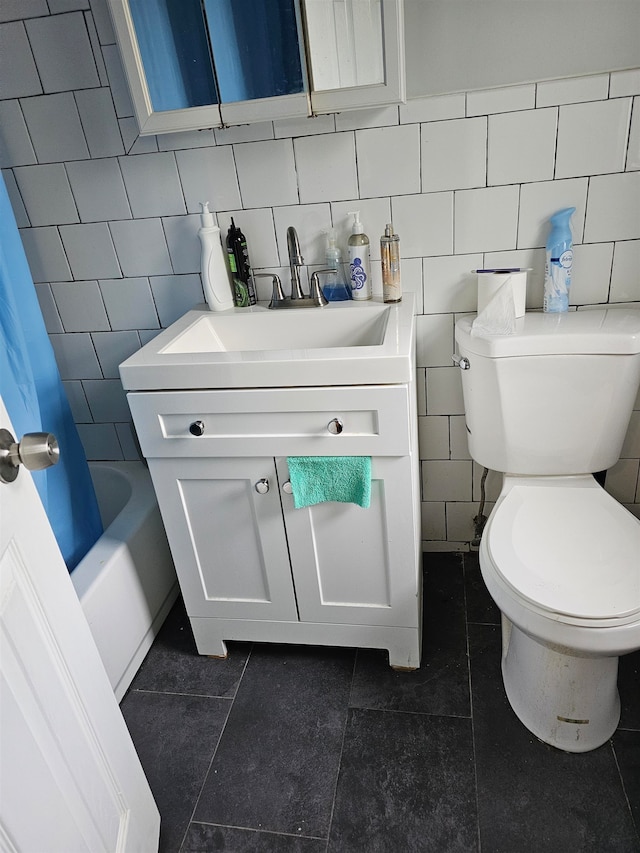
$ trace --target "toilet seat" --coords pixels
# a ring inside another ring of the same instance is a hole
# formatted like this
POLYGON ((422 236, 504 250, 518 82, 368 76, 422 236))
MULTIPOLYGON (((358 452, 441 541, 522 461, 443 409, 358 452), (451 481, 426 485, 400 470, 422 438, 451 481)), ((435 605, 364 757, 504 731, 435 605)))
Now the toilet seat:
POLYGON ((487 552, 497 573, 508 587, 531 608, 549 618, 586 627, 619 626, 640 620, 640 522, 600 487, 557 485, 519 485, 512 487, 499 502, 485 532, 487 552))

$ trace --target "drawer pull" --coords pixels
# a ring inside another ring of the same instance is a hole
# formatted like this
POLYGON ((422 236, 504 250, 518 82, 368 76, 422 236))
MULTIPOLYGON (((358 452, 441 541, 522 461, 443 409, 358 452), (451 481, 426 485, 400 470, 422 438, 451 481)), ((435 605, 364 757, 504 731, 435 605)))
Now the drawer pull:
POLYGON ((331 434, 336 435, 342 433, 344 426, 342 421, 338 418, 334 418, 327 424, 327 429, 331 434))
POLYGON ((189 428, 190 433, 195 436, 201 436, 204 434, 205 428, 204 422, 200 420, 197 420, 190 425, 189 428))
POLYGON ((293 490, 290 480, 288 480, 283 484, 282 489, 282 491, 287 494, 292 494, 293 490))
POLYGON ((269 492, 270 485, 268 479, 263 478, 255 483, 255 490, 260 494, 265 494, 269 492))

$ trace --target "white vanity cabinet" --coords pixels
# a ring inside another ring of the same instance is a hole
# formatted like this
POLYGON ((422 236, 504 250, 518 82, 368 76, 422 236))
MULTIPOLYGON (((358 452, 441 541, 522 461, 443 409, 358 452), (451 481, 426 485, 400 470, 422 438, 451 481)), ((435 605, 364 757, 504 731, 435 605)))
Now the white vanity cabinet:
POLYGON ((420 554, 417 443, 414 382, 402 384, 334 387, 151 391, 130 392, 128 398, 143 452, 149 465, 199 653, 217 656, 226 655, 225 639, 387 648, 391 666, 416 669, 420 660, 420 554), (372 459, 372 500, 368 510, 352 504, 329 502, 294 510, 286 457, 300 455, 370 455, 372 459), (343 425, 339 434, 332 434, 328 426, 338 421, 343 425))

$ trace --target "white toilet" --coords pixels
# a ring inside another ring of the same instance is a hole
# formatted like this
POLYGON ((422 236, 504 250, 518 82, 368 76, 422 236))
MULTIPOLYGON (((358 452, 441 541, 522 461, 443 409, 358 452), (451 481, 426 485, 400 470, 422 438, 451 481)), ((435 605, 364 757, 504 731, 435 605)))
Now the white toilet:
POLYGON ((541 740, 569 752, 589 751, 603 744, 615 732, 620 713, 617 679, 618 656, 640 648, 640 520, 615 501, 590 474, 608 469, 618 460, 640 384, 640 310, 622 307, 556 314, 528 313, 516 321, 515 335, 471 335, 472 316, 457 320, 456 334, 470 452, 476 463, 505 474, 502 491, 485 527, 480 548, 480 565, 486 585, 502 614, 502 677, 511 706, 524 725, 541 740))

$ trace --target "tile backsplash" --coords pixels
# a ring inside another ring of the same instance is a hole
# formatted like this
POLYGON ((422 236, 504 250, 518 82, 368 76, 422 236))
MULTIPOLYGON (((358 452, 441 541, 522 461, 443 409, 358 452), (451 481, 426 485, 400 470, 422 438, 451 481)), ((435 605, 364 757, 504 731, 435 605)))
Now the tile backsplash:
MULTIPOLYGON (((295 225, 309 267, 324 264, 324 230, 334 225, 344 250, 349 230, 349 211, 358 210, 371 242, 375 293, 381 293, 379 237, 391 219, 401 239, 403 286, 417 294, 419 422, 424 547, 446 550, 468 547, 480 498, 481 469, 469 458, 459 372, 451 363, 455 315, 476 310, 474 267, 529 266, 527 308, 541 308, 547 218, 561 207, 574 206, 575 261, 571 300, 574 307, 640 302, 640 69, 414 100, 398 107, 138 139, 131 104, 104 0, 68 0, 58 5, 36 1, 0 10, 0 43, 4 55, 0 85, 0 161, 59 366, 89 459, 139 458, 117 364, 203 298, 199 269, 199 202, 209 200, 224 234, 232 216, 247 236, 253 268, 281 273, 287 288, 286 228, 295 225)), ((640 517, 640 398, 618 464, 608 472, 606 488, 640 517)), ((485 515, 500 489, 500 474, 488 473, 485 515)), ((259 297, 268 298, 266 279, 259 279, 259 297)))

